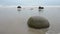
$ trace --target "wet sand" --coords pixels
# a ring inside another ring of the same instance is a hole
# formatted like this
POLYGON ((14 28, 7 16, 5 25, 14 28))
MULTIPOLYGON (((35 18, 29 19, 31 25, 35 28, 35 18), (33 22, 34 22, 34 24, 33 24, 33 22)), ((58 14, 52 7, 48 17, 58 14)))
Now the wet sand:
POLYGON ((33 29, 29 29, 29 27, 27 25, 27 20, 32 16, 42 16, 49 20, 50 26, 50 27, 46 33, 47 34, 56 34, 60 33, 60 26, 59 28, 60 24, 60 7, 45 7, 44 10, 40 11, 39 12, 37 7, 33 7, 33 9, 31 10, 32 7, 26 7, 28 8, 24 7, 20 10, 22 11, 18 11, 16 7, 4 7, 6 8, 0 7, 0 34, 40 34, 40 32, 37 32, 41 30, 36 31, 38 30, 33 29))

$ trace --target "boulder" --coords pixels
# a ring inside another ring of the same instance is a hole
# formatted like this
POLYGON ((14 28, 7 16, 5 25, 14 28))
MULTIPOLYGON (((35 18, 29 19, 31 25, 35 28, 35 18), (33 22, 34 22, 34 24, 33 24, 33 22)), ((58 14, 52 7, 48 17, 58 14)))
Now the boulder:
POLYGON ((29 27, 37 29, 49 28, 50 25, 49 22, 46 18, 38 16, 33 16, 29 18, 27 23, 29 27))

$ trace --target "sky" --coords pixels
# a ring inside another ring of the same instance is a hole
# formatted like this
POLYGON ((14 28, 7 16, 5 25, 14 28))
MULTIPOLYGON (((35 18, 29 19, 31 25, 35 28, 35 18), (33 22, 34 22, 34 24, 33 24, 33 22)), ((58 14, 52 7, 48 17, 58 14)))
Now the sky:
POLYGON ((45 5, 46 6, 51 5, 49 6, 54 5, 58 5, 59 7, 60 3, 60 0, 0 0, 0 6, 4 5, 2 6, 9 5, 7 6, 12 5, 23 5, 23 6, 27 5, 31 6, 29 5, 33 6, 32 5, 38 6, 36 5, 40 6, 38 5, 45 5))

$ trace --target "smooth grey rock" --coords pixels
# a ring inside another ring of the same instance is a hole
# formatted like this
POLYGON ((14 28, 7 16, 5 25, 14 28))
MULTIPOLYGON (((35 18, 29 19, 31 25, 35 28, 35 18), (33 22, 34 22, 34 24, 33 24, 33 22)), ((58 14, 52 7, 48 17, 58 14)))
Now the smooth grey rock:
POLYGON ((50 24, 49 24, 48 20, 43 17, 37 16, 33 16, 29 18, 27 23, 29 27, 37 29, 48 28, 50 24))

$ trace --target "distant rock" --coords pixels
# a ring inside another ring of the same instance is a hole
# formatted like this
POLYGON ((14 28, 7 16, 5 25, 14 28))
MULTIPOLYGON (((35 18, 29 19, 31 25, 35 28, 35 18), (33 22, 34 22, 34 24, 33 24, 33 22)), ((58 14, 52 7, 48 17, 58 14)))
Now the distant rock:
POLYGON ((29 18, 27 23, 29 27, 36 29, 38 29, 49 28, 49 24, 50 25, 48 21, 48 20, 43 17, 37 16, 33 16, 29 18))
POLYGON ((38 9, 44 9, 44 7, 39 6, 38 9))
POLYGON ((21 8, 21 6, 16 7, 19 8, 21 8))

